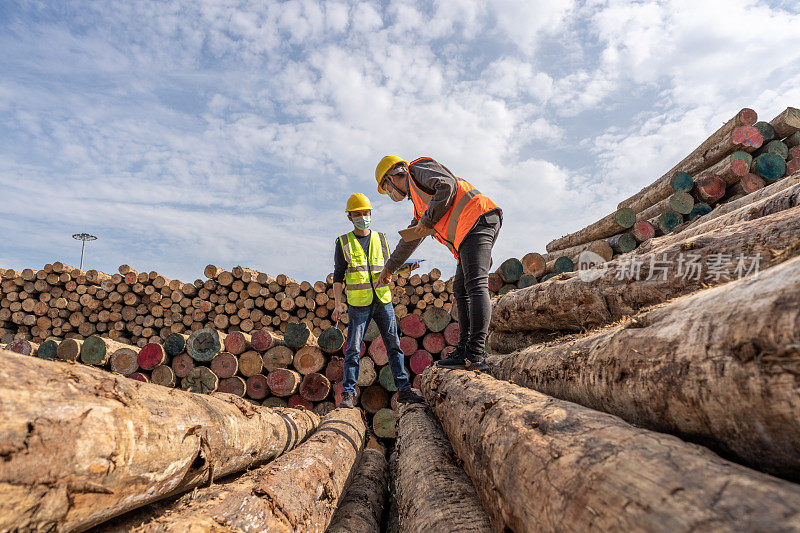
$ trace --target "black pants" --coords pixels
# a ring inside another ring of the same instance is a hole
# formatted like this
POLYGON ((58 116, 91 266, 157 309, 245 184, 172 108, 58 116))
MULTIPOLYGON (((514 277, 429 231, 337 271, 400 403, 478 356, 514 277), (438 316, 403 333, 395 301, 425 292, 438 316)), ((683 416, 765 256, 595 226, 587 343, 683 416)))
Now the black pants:
POLYGON ((491 315, 491 305, 488 284, 488 278, 491 261, 491 252, 503 221, 498 211, 492 211, 479 218, 475 225, 462 242, 459 248, 459 261, 454 279, 453 289, 457 307, 460 331, 459 348, 472 354, 481 355, 485 354, 485 347, 491 315))

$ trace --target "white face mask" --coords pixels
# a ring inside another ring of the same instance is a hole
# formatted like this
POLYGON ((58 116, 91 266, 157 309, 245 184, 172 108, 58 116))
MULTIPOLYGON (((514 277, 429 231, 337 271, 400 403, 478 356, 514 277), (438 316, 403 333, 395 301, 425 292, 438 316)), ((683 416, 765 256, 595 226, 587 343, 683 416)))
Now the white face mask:
POLYGON ((371 220, 371 216, 367 215, 362 217, 353 217, 352 221, 355 227, 360 230, 367 230, 370 226, 371 220))

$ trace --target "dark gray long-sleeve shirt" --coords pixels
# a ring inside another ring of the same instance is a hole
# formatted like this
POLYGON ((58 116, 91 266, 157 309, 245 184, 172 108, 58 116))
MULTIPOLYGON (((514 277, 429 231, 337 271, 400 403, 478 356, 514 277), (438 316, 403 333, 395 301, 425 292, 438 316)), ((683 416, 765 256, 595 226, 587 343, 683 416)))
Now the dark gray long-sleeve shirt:
MULTIPOLYGON (((427 210, 418 220, 415 216, 408 228, 419 223, 431 229, 445 214, 454 200, 457 188, 456 177, 445 167, 432 159, 424 159, 409 166, 409 175, 424 192, 433 196, 427 210)), ((424 239, 424 238, 411 241, 405 241, 401 239, 386 264, 386 269, 390 272, 394 272, 404 264, 424 239)))

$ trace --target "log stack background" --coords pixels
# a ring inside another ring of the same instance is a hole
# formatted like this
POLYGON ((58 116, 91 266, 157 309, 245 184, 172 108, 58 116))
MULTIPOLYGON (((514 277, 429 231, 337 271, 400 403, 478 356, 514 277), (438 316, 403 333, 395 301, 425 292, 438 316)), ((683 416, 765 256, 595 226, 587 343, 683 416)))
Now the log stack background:
MULTIPOLYGON (((168 279, 156 272, 138 272, 128 265, 121 265, 116 274, 80 270, 57 261, 38 270, 0 271, 0 344, 13 351, 42 358, 89 364, 138 380, 205 393, 223 391, 269 406, 305 407, 324 415, 334 407, 340 397, 347 322, 346 314, 337 325, 329 320, 334 304, 331 274, 326 281, 298 282, 284 274, 273 276, 238 266, 227 271, 210 264, 203 270, 208 279, 188 283, 168 279)), ((412 382, 429 365, 451 351, 458 340, 458 326, 452 317, 452 281, 444 281, 436 268, 425 274, 398 273, 391 285, 406 369, 412 382)), ((367 411, 372 427, 380 437, 393 438, 396 431, 396 387, 389 367, 386 348, 373 321, 366 333, 359 373, 357 402, 367 411)))
POLYGON ((392 290, 407 366, 427 404, 396 409, 385 349, 373 325, 364 342, 359 392, 368 425, 358 411, 335 409, 346 323, 330 324, 331 281, 310 284, 237 267, 229 271, 207 266, 206 279, 186 284, 122 266, 114 276, 53 263, 40 270, 0 271, 0 340, 7 346, 0 374, 0 439, 0 501, 9 506, 0 528, 81 529, 98 524, 102 531, 212 530, 222 525, 237 532, 276 529, 355 531, 445 531, 547 531, 596 529, 800 531, 800 378, 800 111, 791 107, 769 122, 759 122, 754 111, 744 108, 677 165, 597 222, 548 244, 546 255, 533 252, 498 263, 489 280, 494 297, 487 374, 429 367, 458 341, 451 286, 438 273, 398 277, 392 290), (683 276, 676 266, 687 253, 717 275, 683 276), (637 276, 617 276, 620 269, 638 260, 637 276), (585 250, 595 253, 595 264, 575 265, 585 250), (385 438, 388 450, 367 437, 368 428, 385 438), (131 439, 130 431, 143 431, 157 438, 131 439), (216 474, 239 476, 214 485, 216 474), (669 267, 649 262, 655 255, 669 267))

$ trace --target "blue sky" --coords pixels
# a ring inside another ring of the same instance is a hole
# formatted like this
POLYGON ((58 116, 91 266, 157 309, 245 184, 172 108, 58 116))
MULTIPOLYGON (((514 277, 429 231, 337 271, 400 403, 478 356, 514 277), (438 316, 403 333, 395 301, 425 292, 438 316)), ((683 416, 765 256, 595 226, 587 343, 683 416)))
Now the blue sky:
MULTIPOLYGON (((300 1, 68 1, 58 2, 1 2, 0 16, 0 267, 25 268, 59 260, 77 265, 81 247, 70 235, 85 231, 100 237, 88 246, 85 267, 113 271, 121 263, 188 281, 201 276, 208 262, 229 268, 238 264, 314 282, 332 270, 333 240, 351 228, 342 210, 352 192, 365 192, 374 203, 373 226, 395 241, 411 217, 411 203, 395 204, 375 191, 374 168, 381 155, 432 156, 491 196, 504 210, 504 226, 494 252, 495 262, 532 251, 613 211, 617 203, 664 173, 741 107, 753 107, 767 121, 789 105, 800 106, 800 8, 796 2, 661 1, 653 2, 598 0, 549 2, 532 0, 402 2, 300 1)), ((439 243, 425 242, 415 255, 451 276, 454 259, 439 243)))

